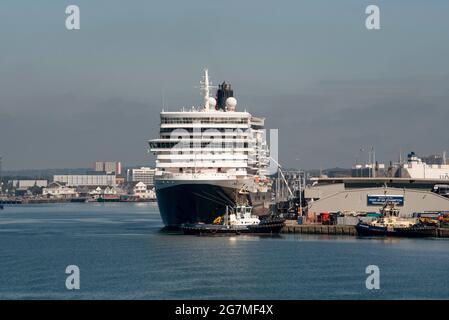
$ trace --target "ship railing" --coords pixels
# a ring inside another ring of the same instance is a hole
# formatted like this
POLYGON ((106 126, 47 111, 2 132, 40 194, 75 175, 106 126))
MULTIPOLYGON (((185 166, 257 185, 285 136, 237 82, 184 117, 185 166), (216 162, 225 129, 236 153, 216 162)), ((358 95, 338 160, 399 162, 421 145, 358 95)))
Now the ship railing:
POLYGON ((199 171, 195 172, 191 171, 185 171, 181 173, 163 172, 162 172, 156 175, 162 178, 200 178, 229 179, 234 179, 238 177, 244 176, 248 175, 246 171, 236 171, 231 173, 227 172, 222 173, 204 172, 199 171))

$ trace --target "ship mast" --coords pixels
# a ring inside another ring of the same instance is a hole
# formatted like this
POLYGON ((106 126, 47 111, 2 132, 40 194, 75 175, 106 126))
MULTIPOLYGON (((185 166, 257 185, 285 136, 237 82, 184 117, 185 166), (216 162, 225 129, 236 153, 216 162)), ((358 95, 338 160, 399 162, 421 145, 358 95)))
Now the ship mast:
POLYGON ((209 111, 210 109, 210 88, 213 88, 212 84, 209 80, 208 70, 206 67, 204 70, 203 80, 199 83, 201 83, 201 88, 203 95, 204 105, 204 109, 205 111, 209 111))

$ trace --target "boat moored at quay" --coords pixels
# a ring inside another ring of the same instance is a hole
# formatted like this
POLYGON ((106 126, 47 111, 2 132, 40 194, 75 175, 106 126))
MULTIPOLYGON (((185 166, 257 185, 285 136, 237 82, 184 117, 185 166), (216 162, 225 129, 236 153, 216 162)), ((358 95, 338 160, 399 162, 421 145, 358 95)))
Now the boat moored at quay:
POLYGON ((389 203, 387 202, 380 211, 381 215, 380 218, 369 223, 363 222, 358 223, 356 227, 357 233, 360 236, 379 236, 402 237, 434 237, 436 234, 436 226, 432 225, 427 225, 420 222, 419 219, 409 218, 404 218, 400 216, 400 213, 393 203, 389 203))
POLYGON ((250 205, 255 215, 268 215, 271 199, 271 181, 266 174, 270 159, 268 148, 265 140, 264 119, 254 116, 246 111, 236 111, 237 102, 230 84, 223 82, 218 88, 216 96, 212 97, 210 93, 211 86, 206 68, 202 83, 203 103, 201 107, 184 108, 179 111, 161 111, 160 116, 160 137, 149 141, 151 151, 156 155, 155 189, 160 213, 165 226, 176 227, 186 223, 212 223, 216 217, 224 214, 227 206, 250 205))
POLYGON ((195 235, 228 235, 251 234, 276 234, 280 233, 285 224, 285 219, 275 216, 267 216, 261 219, 259 217, 252 215, 252 207, 248 206, 238 206, 231 208, 227 206, 226 209, 225 214, 216 218, 212 224, 194 223, 183 224, 181 228, 184 234, 195 235))

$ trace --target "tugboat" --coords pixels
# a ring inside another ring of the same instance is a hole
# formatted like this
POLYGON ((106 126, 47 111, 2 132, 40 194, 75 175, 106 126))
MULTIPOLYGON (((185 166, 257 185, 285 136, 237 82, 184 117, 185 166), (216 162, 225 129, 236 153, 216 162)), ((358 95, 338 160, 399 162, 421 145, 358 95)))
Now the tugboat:
POLYGON ((252 207, 247 205, 239 205, 232 208, 226 205, 226 210, 224 216, 217 217, 212 224, 197 223, 189 224, 184 224, 180 227, 185 234, 194 235, 211 234, 209 235, 220 234, 230 234, 234 235, 245 234, 278 234, 284 226, 285 219, 277 217, 270 217, 259 219, 259 217, 252 215, 252 207))
POLYGON ((378 220, 368 223, 359 222, 356 227, 359 236, 383 236, 406 237, 431 237, 435 236, 436 230, 436 226, 425 225, 421 223, 416 219, 409 219, 400 217, 399 211, 392 202, 386 202, 380 211, 381 216, 378 220))

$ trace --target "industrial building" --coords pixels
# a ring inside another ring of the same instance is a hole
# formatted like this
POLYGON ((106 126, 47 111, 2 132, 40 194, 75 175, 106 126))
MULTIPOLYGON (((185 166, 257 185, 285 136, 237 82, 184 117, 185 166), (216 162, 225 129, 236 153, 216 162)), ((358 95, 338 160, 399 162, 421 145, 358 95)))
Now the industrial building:
POLYGON ((25 180, 21 179, 23 180, 12 180, 8 181, 8 185, 13 188, 22 189, 27 189, 35 186, 40 187, 47 187, 48 181, 46 180, 33 180, 27 179, 29 180, 25 180))
POLYGON ((308 211, 312 214, 319 214, 325 212, 350 212, 359 213, 378 212, 385 202, 394 202, 400 210, 401 214, 410 216, 414 213, 449 211, 449 198, 443 196, 432 191, 434 187, 441 180, 396 178, 387 178, 350 178, 334 179, 328 178, 322 179, 316 178, 312 186, 305 188, 304 192, 304 196, 308 204, 308 211))
POLYGON ((121 175, 121 169, 122 167, 121 162, 117 161, 96 161, 94 164, 94 171, 97 172, 103 172, 107 174, 110 174, 121 175))
POLYGON ((354 177, 374 177, 378 176, 380 177, 389 175, 388 168, 386 168, 385 164, 375 163, 377 164, 356 164, 351 170, 351 176, 354 177))
POLYGON ((116 186, 116 176, 107 174, 87 174, 83 175, 53 175, 53 181, 63 183, 67 186, 71 187, 86 186, 116 186))

